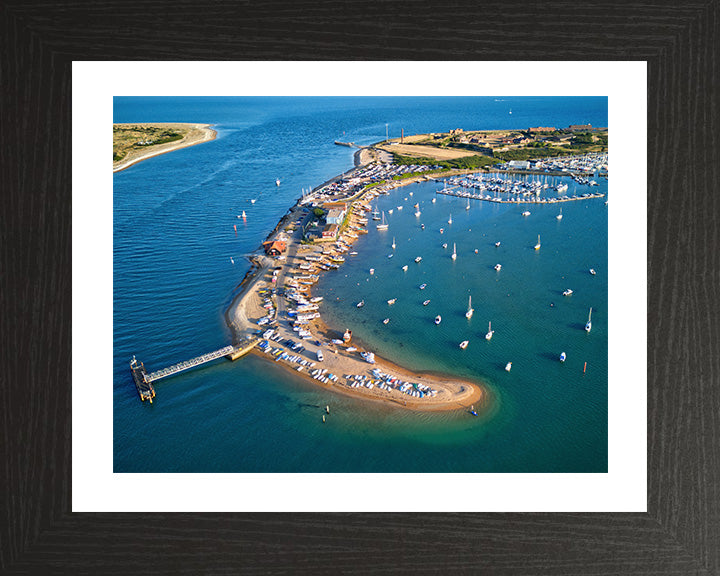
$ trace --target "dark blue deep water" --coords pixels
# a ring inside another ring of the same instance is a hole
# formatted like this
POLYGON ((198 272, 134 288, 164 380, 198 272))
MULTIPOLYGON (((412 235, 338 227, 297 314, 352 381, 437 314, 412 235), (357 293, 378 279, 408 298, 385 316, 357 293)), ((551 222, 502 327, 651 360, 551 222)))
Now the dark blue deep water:
MULTIPOLYGON (((223 313, 249 266, 244 256, 257 248, 302 192, 352 167, 352 149, 332 144, 337 139, 367 144, 383 139, 387 123, 390 137, 455 129, 494 129, 585 124, 608 126, 606 97, 350 98, 115 98, 114 122, 198 122, 215 124, 217 140, 149 159, 114 175, 114 471, 124 472, 607 472, 607 419, 608 219, 604 199, 562 204, 563 220, 557 221, 558 206, 530 206, 531 216, 522 218, 523 207, 474 202, 468 211, 464 200, 435 194, 437 182, 403 187, 377 200, 380 210, 394 209, 387 233, 373 229, 354 245, 359 254, 321 280, 315 291, 326 298, 322 311, 329 325, 350 328, 365 343, 405 367, 452 374, 487 383, 491 394, 481 418, 461 412, 417 413, 337 395, 299 379, 253 355, 232 364, 223 360, 157 383, 155 404, 140 403, 127 364, 134 353, 151 371, 229 344, 223 313), (385 300, 398 297, 389 326, 380 323, 389 313, 385 300), (592 333, 582 330, 590 307, 594 307, 592 333), (475 312, 470 322, 463 316, 471 293, 475 312), (323 426, 320 407, 331 404, 331 416, 323 426), (483 339, 490 320, 496 333, 489 343, 483 339), (398 246, 392 259, 387 258, 394 235, 398 246), (413 203, 420 202, 422 218, 413 216, 413 203), (457 243, 458 259, 450 260, 451 243, 457 243), (456 345, 465 338, 472 342, 464 352, 456 345), (562 350, 569 356, 563 365, 556 359, 562 350), (431 322, 437 313, 444 317, 440 327, 431 322), (575 290, 571 298, 560 295, 566 287, 575 290), (508 360, 514 363, 510 374, 502 370, 508 360), (353 305, 361 298, 367 302, 362 310, 353 305), (531 249, 541 234, 541 251, 531 249), (433 301, 426 309, 419 303, 427 297, 433 301), (245 209, 247 223, 235 217, 245 209)), ((598 178, 600 191, 607 192, 607 180, 598 178)))

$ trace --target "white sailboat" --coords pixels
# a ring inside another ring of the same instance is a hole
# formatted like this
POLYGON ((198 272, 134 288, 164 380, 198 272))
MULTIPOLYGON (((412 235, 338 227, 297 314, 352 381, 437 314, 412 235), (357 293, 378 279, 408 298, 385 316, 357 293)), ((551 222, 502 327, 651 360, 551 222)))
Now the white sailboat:
POLYGON ((448 224, 452 224, 452 216, 451 213, 448 221, 448 224))
POLYGON ((489 326, 488 331, 485 336, 486 340, 490 340, 492 337, 494 333, 494 332, 491 327, 491 322, 489 322, 489 326))
POLYGON ((395 249, 396 247, 395 237, 393 237, 392 248, 395 249))
POLYGON ((538 235, 538 240, 537 244, 534 247, 535 250, 539 250, 541 246, 540 239, 540 235, 538 235))
POLYGON ((560 212, 556 217, 557 220, 561 220, 563 218, 562 211, 562 207, 560 207, 560 212))
POLYGON ((466 206, 466 210, 470 210, 470 205, 469 198, 466 206))
POLYGON ((590 308, 588 320, 585 326, 585 331, 589 333, 590 332, 592 327, 591 318, 592 308, 590 308))
POLYGON ((455 242, 453 245, 453 252, 451 256, 451 257, 454 261, 457 257, 456 248, 455 242))
POLYGON ((386 230, 388 229, 388 225, 385 221, 385 213, 383 210, 382 215, 382 220, 381 224, 377 224, 376 226, 377 230, 386 230))
POLYGON ((474 309, 472 308, 471 299, 471 294, 469 297, 468 309, 465 314, 466 318, 470 319, 472 316, 474 312, 474 309))

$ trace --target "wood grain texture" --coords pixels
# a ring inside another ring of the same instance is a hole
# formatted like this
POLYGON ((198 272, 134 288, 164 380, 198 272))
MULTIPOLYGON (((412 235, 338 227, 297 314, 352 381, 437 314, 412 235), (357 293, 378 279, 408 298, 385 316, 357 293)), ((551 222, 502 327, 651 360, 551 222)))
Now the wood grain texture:
POLYGON ((395 2, 372 0, 357 5, 327 0, 288 2, 215 1, 204 6, 185 0, 171 2, 127 0, 32 2, 8 1, 0 4, 0 188, 3 192, 0 226, 0 561, 1 574, 312 574, 703 575, 720 574, 720 304, 720 252, 718 248, 720 33, 718 0, 674 3, 664 1, 514 2, 395 2), (72 60, 136 60, 255 59, 392 60, 415 59, 441 60, 648 60, 648 514, 71 514, 71 64, 72 60))

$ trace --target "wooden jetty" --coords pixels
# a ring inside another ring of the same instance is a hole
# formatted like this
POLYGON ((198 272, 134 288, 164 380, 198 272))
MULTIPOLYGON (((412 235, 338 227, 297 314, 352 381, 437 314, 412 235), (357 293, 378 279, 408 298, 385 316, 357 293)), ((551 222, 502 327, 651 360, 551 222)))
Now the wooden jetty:
POLYGON ((130 363, 130 369, 139 395, 142 401, 149 400, 151 404, 155 394, 153 382, 179 373, 223 357, 234 360, 246 354, 259 343, 262 339, 256 338, 237 346, 231 345, 173 365, 154 372, 148 373, 143 363, 137 361, 134 355, 130 363))

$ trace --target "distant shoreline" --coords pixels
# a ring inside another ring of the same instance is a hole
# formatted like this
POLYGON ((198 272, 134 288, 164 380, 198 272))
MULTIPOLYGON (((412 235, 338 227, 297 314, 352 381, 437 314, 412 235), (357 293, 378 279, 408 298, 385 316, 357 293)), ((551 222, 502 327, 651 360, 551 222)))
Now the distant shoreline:
POLYGON ((115 125, 130 125, 147 126, 170 127, 176 126, 191 127, 191 132, 185 136, 182 140, 156 146, 137 154, 132 153, 125 159, 113 164, 113 173, 121 171, 128 168, 133 165, 147 159, 166 153, 214 140, 217 135, 217 131, 211 128, 212 124, 178 123, 124 123, 115 125))

